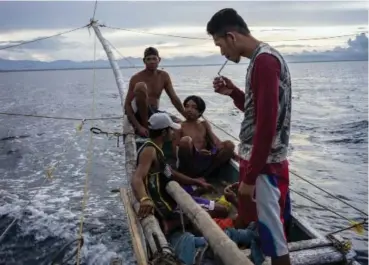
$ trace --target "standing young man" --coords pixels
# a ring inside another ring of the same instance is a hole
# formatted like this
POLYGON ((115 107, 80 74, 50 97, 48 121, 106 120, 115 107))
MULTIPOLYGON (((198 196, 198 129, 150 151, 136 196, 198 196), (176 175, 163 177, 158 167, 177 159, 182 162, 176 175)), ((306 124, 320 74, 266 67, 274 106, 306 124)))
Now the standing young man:
POLYGON ((153 47, 148 47, 144 52, 144 56, 143 60, 145 65, 145 69, 133 75, 130 80, 129 87, 125 102, 125 111, 137 134, 148 137, 148 120, 152 114, 159 112, 159 104, 162 91, 165 90, 175 108, 184 116, 184 109, 181 101, 178 97, 172 85, 171 79, 168 73, 165 71, 157 69, 161 59, 160 59, 158 50, 153 47))
POLYGON ((287 156, 287 151, 289 142, 291 109, 291 80, 288 66, 279 52, 267 44, 257 40, 251 34, 244 20, 234 9, 228 8, 219 11, 211 18, 207 25, 207 33, 213 37, 215 45, 219 47, 222 55, 235 63, 239 63, 242 57, 250 58, 250 62, 246 75, 245 93, 239 89, 227 77, 218 77, 214 79, 213 85, 216 93, 228 95, 233 99, 236 106, 245 113, 241 124, 239 154, 241 158, 240 164, 239 207, 238 212, 245 226, 253 219, 258 219, 259 232, 264 253, 272 258, 272 265, 290 265, 288 246, 283 227, 283 215, 289 182, 289 174, 287 156))

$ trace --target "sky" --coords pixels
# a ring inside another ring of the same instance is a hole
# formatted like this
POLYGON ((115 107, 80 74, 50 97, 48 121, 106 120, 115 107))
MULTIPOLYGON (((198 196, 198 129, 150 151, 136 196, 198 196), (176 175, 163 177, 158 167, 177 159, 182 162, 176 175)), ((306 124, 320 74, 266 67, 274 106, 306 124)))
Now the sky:
MULTIPOLYGON (((138 2, 118 1, 113 2, 98 0, 95 18, 106 26, 147 32, 205 38, 210 39, 196 40, 158 36, 129 31, 101 28, 103 35, 125 56, 142 57, 144 49, 149 46, 157 47, 162 58, 190 56, 203 57, 219 53, 219 48, 215 47, 212 40, 206 33, 206 24, 213 14, 220 9, 227 7, 235 8, 245 20, 254 36, 258 39, 269 43, 285 54, 306 54, 328 52, 343 53, 359 49, 367 53, 367 36, 355 36, 368 30, 368 3, 351 1, 296 1, 272 2, 260 1, 256 2, 246 1, 231 2, 189 1, 138 2), (315 40, 300 40, 312 38, 327 38, 315 40), (328 37, 343 36, 335 38, 328 37)), ((0 48, 18 42, 50 35, 85 25, 93 15, 95 1, 43 1, 39 2, 1 1, 0 6, 0 48)), ((6 50, 0 50, 0 58, 15 60, 37 60, 44 61, 63 60, 84 61, 93 59, 94 32, 85 28, 62 36, 6 50)), ((102 49, 101 44, 97 43, 97 59, 106 59, 105 53, 102 49)))

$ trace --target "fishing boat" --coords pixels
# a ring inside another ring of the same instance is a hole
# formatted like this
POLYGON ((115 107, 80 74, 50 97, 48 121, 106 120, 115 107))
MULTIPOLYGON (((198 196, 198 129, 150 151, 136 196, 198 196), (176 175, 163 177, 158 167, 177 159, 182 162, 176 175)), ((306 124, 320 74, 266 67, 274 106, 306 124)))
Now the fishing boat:
MULTIPOLYGON (((288 232, 287 237, 289 244, 290 255, 292 264, 310 265, 327 264, 353 264, 358 265, 359 263, 355 261, 356 254, 342 237, 332 235, 329 239, 312 227, 309 222, 297 214, 292 212, 292 219, 288 226, 288 232)), ((130 206, 134 202, 128 198, 128 189, 121 189, 122 197, 125 206, 132 209, 126 211, 128 218, 133 242, 135 242, 137 248, 147 249, 141 239, 137 241, 137 237, 141 237, 146 240, 145 236, 140 234, 139 229, 135 228, 139 223, 134 210, 130 206)), ((232 159, 230 162, 218 170, 216 174, 212 176, 212 180, 216 179, 224 181, 228 183, 233 183, 238 181, 239 171, 239 163, 232 159)), ((165 142, 163 150, 166 157, 173 158, 171 142, 165 142)), ((138 251, 135 258, 144 258, 149 260, 140 261, 138 264, 145 264, 156 255, 148 253, 151 251, 145 251, 144 257, 140 257, 138 251)), ((147 140, 136 135, 135 143, 137 149, 147 140)), ((211 183, 220 190, 225 186, 220 181, 211 183)), ((218 260, 210 261, 207 259, 203 264, 224 264, 218 260)), ((267 259, 263 264, 270 264, 270 260, 267 259)), ((249 254, 250 250, 246 249, 245 254, 249 254)), ((128 118, 124 123, 129 123, 128 118)))
MULTIPOLYGON (((137 149, 147 140, 136 135, 127 117, 123 118, 123 131, 125 151, 125 162, 128 187, 119 189, 127 217, 134 253, 138 265, 151 264, 185 264, 175 255, 174 246, 170 245, 169 240, 164 234, 160 227, 158 220, 152 215, 139 220, 136 214, 139 208, 139 204, 133 195, 130 184, 135 170, 136 164, 137 149)), ((349 243, 336 234, 325 236, 313 228, 308 221, 292 212, 292 218, 287 227, 287 236, 291 260, 293 265, 344 264, 360 265, 355 259, 356 254, 349 243)), ((220 264, 224 265, 253 264, 248 258, 250 254, 250 249, 241 249, 226 235, 205 210, 195 203, 191 196, 183 190, 177 182, 171 181, 165 188, 177 203, 182 212, 201 233, 208 243, 207 251, 213 255, 204 255, 196 260, 196 264, 220 264)), ((117 84, 121 100, 121 105, 124 113, 124 87, 123 78, 116 60, 106 39, 102 36, 97 21, 91 21, 91 25, 108 56, 117 84)), ((220 179, 228 183, 238 182, 239 170, 239 165, 237 161, 232 160, 227 164, 223 166, 212 179, 220 179)), ((165 142, 163 149, 166 158, 173 158, 171 142, 165 142)), ((223 190, 223 184, 219 181, 211 183, 219 190, 223 190)), ((270 264, 270 260, 266 258, 263 264, 270 264)))

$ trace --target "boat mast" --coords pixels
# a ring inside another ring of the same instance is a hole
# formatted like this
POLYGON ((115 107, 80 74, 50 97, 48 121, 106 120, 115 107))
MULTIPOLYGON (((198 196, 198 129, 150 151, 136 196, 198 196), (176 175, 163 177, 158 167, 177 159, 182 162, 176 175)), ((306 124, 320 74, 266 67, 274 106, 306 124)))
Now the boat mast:
MULTIPOLYGON (((125 152, 125 163, 127 179, 127 190, 128 196, 137 213, 139 206, 139 204, 133 194, 131 187, 131 179, 135 171, 136 163, 136 146, 134 130, 125 114, 124 116, 123 125, 123 129, 125 152)), ((144 233, 149 244, 150 250, 155 254, 158 250, 153 234, 156 235, 161 249, 165 252, 171 253, 168 243, 162 231, 156 218, 152 215, 151 215, 141 220, 141 225, 144 233)), ((121 101, 122 110, 124 114, 124 87, 125 86, 122 73, 115 57, 106 39, 102 35, 99 28, 100 25, 95 21, 91 21, 91 25, 94 30, 106 53, 115 77, 121 101)), ((141 237, 141 240, 144 245, 145 239, 141 237)), ((134 237, 138 235, 133 235, 134 237)))

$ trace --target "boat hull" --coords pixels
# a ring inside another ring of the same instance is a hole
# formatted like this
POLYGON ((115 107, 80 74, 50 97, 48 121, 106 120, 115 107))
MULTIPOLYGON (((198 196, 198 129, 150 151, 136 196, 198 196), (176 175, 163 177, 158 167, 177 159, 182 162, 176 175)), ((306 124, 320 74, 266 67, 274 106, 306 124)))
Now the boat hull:
MULTIPOLYGON (((309 222, 297 214, 293 212, 291 221, 288 226, 288 238, 291 261, 293 265, 306 265, 349 264, 360 265, 354 259, 356 254, 352 249, 344 254, 334 247, 332 241, 325 237, 319 232, 313 228, 309 222)), ((136 217, 134 211, 129 209, 125 211, 129 217, 129 221, 134 248, 142 251, 135 251, 138 264, 146 264, 147 260, 150 259, 150 254, 145 246, 144 235, 139 228, 139 222, 136 217), (144 256, 142 250, 146 252, 144 256)), ((230 162, 219 169, 216 174, 212 176, 212 180, 217 179, 222 181, 215 182, 208 180, 220 190, 224 188, 224 182, 231 183, 237 182, 239 177, 239 166, 236 161, 232 160, 230 162)), ((171 142, 166 142, 162 148, 167 158, 174 159, 172 149, 171 142)), ((136 137, 136 147, 137 149, 147 140, 142 138, 136 137)), ((221 264, 219 260, 212 262, 206 259, 206 264, 221 264)), ((127 205, 129 197, 122 201, 127 205)), ((270 264, 270 260, 267 258, 264 264, 270 264)), ((343 238, 336 237, 337 240, 342 242, 343 238)), ((126 190, 121 190, 121 194, 127 192, 126 190)), ((249 250, 245 250, 245 254, 249 254, 249 250)))

